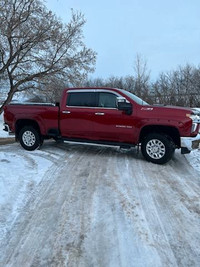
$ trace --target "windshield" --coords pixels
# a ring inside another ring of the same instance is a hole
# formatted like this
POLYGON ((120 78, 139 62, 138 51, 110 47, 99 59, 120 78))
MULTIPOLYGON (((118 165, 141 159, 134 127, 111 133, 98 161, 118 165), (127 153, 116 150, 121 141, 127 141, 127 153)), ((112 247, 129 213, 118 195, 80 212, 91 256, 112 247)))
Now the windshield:
POLYGON ((133 94, 127 91, 123 90, 123 93, 126 95, 138 104, 141 105, 149 105, 149 104, 140 98, 133 94))

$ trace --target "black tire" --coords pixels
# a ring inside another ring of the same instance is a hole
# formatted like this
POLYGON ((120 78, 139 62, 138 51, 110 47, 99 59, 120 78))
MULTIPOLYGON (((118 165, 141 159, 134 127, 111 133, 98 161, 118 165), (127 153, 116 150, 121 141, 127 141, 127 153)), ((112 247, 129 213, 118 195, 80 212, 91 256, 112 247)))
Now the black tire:
POLYGON ((36 149, 42 145, 42 139, 41 139, 39 134, 37 130, 31 126, 27 126, 23 128, 22 128, 19 133, 19 140, 22 147, 27 150, 32 151, 36 149))
POLYGON ((169 161, 172 157, 175 150, 175 145, 171 138, 168 136, 164 134, 153 133, 146 136, 142 142, 141 146, 141 150, 144 157, 147 161, 158 164, 163 164, 169 161))

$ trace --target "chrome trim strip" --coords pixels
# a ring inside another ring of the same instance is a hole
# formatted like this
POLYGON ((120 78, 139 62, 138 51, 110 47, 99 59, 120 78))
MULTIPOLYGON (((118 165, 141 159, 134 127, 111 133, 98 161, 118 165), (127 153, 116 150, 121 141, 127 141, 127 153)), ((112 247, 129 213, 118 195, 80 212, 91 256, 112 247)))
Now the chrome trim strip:
POLYGON ((56 106, 56 104, 52 103, 41 103, 37 102, 39 103, 35 102, 37 103, 31 102, 11 102, 10 105, 24 105, 39 106, 56 106))
POLYGON ((101 112, 96 112, 95 115, 99 115, 102 116, 106 114, 102 112, 101 112))
POLYGON ((69 90, 65 92, 67 93, 71 93, 76 92, 74 93, 81 92, 95 92, 95 89, 89 89, 91 90, 87 89, 76 89, 74 90, 69 90))
POLYGON ((77 89, 73 90, 69 90, 65 92, 67 93, 80 92, 107 92, 115 94, 117 96, 122 96, 120 94, 114 91, 107 89, 109 90, 103 89, 77 89))
POLYGON ((66 105, 67 108, 76 108, 91 109, 104 109, 115 110, 119 110, 117 108, 113 108, 101 107, 94 107, 80 106, 70 106, 66 105))

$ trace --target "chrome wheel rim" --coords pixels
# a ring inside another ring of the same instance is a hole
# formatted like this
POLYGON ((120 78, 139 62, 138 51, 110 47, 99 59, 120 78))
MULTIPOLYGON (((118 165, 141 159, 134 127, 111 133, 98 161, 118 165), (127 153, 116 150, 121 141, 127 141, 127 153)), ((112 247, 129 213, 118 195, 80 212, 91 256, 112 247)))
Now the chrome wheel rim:
POLYGON ((29 131, 25 131, 22 136, 23 143, 27 146, 30 147, 34 145, 36 141, 35 134, 34 136, 33 132, 29 131))
POLYGON ((149 141, 146 146, 146 151, 149 156, 154 159, 160 159, 165 155, 166 151, 165 146, 160 140, 156 139, 153 139, 149 141))

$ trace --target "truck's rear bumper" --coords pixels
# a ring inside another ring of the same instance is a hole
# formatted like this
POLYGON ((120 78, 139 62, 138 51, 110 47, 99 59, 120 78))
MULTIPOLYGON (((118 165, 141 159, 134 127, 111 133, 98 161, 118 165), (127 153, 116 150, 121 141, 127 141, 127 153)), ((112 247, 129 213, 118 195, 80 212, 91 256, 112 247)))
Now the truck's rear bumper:
POLYGON ((10 130, 9 126, 5 123, 3 124, 4 128, 3 130, 7 132, 11 131, 10 130))
POLYGON ((195 137, 181 137, 181 152, 182 154, 186 154, 191 152, 191 150, 198 148, 199 148, 200 144, 200 134, 199 134, 195 137))
POLYGON ((3 130, 7 132, 8 132, 9 135, 13 135, 14 134, 10 129, 9 125, 5 123, 3 124, 5 128, 3 130))

